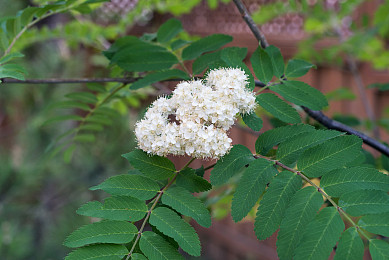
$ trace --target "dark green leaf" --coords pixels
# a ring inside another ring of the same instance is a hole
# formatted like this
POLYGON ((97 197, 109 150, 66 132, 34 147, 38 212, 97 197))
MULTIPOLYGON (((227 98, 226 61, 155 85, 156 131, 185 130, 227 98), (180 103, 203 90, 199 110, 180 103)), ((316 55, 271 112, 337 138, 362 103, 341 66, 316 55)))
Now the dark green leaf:
POLYGON ((141 200, 145 200, 150 199, 155 196, 158 191, 159 193, 159 185, 155 181, 143 176, 139 175, 130 175, 124 174, 122 175, 114 176, 109 178, 102 183, 96 186, 90 188, 90 190, 95 190, 100 189, 105 191, 110 194, 115 195, 131 196, 137 198, 141 200))
POLYGON ((271 86, 270 89, 275 92, 280 94, 282 96, 287 100, 297 105, 305 106, 310 108, 314 110, 320 110, 329 105, 324 95, 318 90, 301 81, 284 81, 283 84, 275 85, 271 86))
POLYGON ((104 127, 99 124, 85 124, 79 127, 80 132, 81 131, 83 130, 86 131, 102 131, 104 127))
POLYGON ((66 255, 65 260, 81 260, 79 259, 88 260, 106 260, 119 259, 129 253, 126 247, 122 245, 108 244, 99 244, 95 245, 91 245, 80 248, 72 252, 67 256, 66 255))
POLYGON ((74 141, 86 143, 95 142, 96 138, 93 134, 77 134, 73 139, 74 141))
POLYGON ((237 222, 243 219, 249 212, 253 207, 258 200, 260 196, 264 191, 267 185, 271 180, 278 172, 274 167, 274 163, 264 159, 260 158, 250 163, 249 167, 245 170, 242 177, 238 183, 232 202, 231 210, 231 214, 234 221, 237 222))
POLYGON ((172 67, 173 64, 179 63, 175 55, 171 53, 166 51, 160 52, 148 52, 147 50, 136 52, 132 51, 134 50, 125 49, 114 56, 114 60, 118 65, 120 67, 126 71, 131 71, 136 72, 147 71, 168 69, 172 67))
POLYGON ((186 169, 180 172, 177 177, 176 182, 177 185, 183 187, 191 192, 201 192, 209 190, 212 188, 212 185, 206 180, 200 176, 198 176, 195 172, 195 170, 190 168, 186 168, 186 169))
POLYGON ((94 104, 97 102, 97 99, 95 95, 89 92, 75 92, 73 93, 72 93, 65 95, 65 97, 75 100, 87 103, 94 104))
POLYGON ((333 207, 328 207, 321 210, 317 215, 313 221, 308 224, 306 228, 301 242, 297 248, 295 252, 294 259, 315 260, 327 260, 329 256, 340 236, 345 227, 343 222, 337 210, 333 207))
POLYGON ((389 212, 389 196, 386 192, 374 190, 359 190, 345 193, 340 197, 339 204, 347 213, 353 216, 359 216, 367 214, 374 214, 385 213, 389 212))
POLYGON ((225 183, 241 168, 252 161, 254 159, 253 155, 249 149, 242 145, 234 145, 230 152, 226 155, 219 159, 214 168, 211 172, 210 182, 214 185, 220 185, 225 183))
POLYGON ((192 43, 187 47, 183 50, 182 55, 183 60, 190 60, 194 59, 198 57, 202 54, 206 52, 213 51, 218 49, 224 45, 232 41, 233 39, 231 36, 222 34, 214 34, 196 41, 192 43))
POLYGON ((213 67, 211 66, 216 63, 220 63, 221 57, 221 51, 216 51, 218 52, 207 53, 199 57, 193 62, 192 67, 193 74, 199 74, 209 67, 213 67))
POLYGON ((148 155, 147 153, 143 151, 138 149, 126 154, 121 155, 128 160, 133 167, 152 179, 161 180, 166 179, 173 176, 173 174, 176 170, 174 164, 167 158, 155 155, 153 156, 148 155))
POLYGON ((361 260, 363 259, 364 251, 364 246, 363 242, 358 233, 355 227, 351 227, 344 231, 339 241, 334 259, 335 260, 361 260))
POLYGON ((300 77, 304 75, 312 68, 316 68, 316 66, 315 65, 303 60, 295 59, 291 59, 293 60, 289 60, 286 69, 285 76, 288 78, 293 78, 300 77))
POLYGON ((323 143, 308 149, 302 154, 297 163, 298 169, 302 171, 309 177, 318 177, 323 175, 333 170, 344 166, 358 156, 361 150, 362 140, 356 136, 350 135, 352 136, 340 136, 329 140, 323 143))
POLYGON ((186 222, 173 211, 164 207, 160 207, 153 210, 149 222, 153 225, 157 227, 159 231, 168 236, 173 238, 177 242, 181 248, 189 254, 195 256, 200 256, 201 252, 201 248, 199 239, 193 227, 186 222))
POLYGON ((382 213, 384 214, 368 215, 364 216, 359 220, 358 225, 362 228, 372 233, 381 235, 387 237, 389 237, 389 213, 382 213))
POLYGON ((273 67, 272 62, 268 54, 260 47, 258 47, 256 51, 252 55, 250 60, 255 74, 257 78, 261 81, 266 84, 273 78, 273 67))
POLYGON ((147 231, 142 234, 139 244, 141 251, 145 254, 148 259, 157 260, 184 260, 184 258, 179 254, 175 248, 160 236, 150 231, 147 231))
POLYGON ((258 208, 254 226, 254 230, 256 235, 259 240, 263 240, 269 237, 278 229, 281 222, 285 215, 285 212, 288 206, 290 201, 295 193, 301 188, 302 182, 299 176, 293 173, 287 171, 283 171, 278 174, 272 181, 269 187, 263 197, 258 208))
POLYGON ((242 115, 242 118, 246 125, 252 129, 252 130, 256 131, 260 131, 260 130, 262 127, 263 123, 262 119, 257 116, 255 112, 251 112, 253 113, 247 114, 242 115))
POLYGON ((283 58, 281 53, 279 49, 276 47, 272 45, 269 45, 265 50, 265 51, 269 56, 271 60, 272 64, 273 72, 276 77, 279 78, 284 74, 285 66, 283 58))
POLYGON ((147 260, 147 258, 141 254, 137 253, 133 253, 131 256, 131 259, 134 260, 147 260))
POLYGON ((43 126, 46 125, 57 122, 72 120, 75 121, 81 121, 84 119, 80 116, 76 115, 63 115, 61 116, 57 116, 48 120, 43 123, 43 126))
POLYGON ((228 47, 221 50, 221 59, 229 65, 227 66, 235 67, 241 65, 243 61, 247 54, 248 50, 247 48, 232 47, 228 47))
POLYGON ((172 41, 171 47, 172 51, 174 51, 181 48, 182 47, 190 43, 190 41, 182 40, 183 39, 179 39, 177 40, 173 42, 172 41))
POLYGON ((370 168, 358 166, 350 168, 342 169, 337 169, 323 176, 320 183, 322 187, 326 190, 326 192, 332 196, 338 197, 347 192, 355 191, 361 189, 369 189, 376 190, 389 191, 389 176, 380 172, 374 168, 370 168))
POLYGON ((256 102, 266 110, 274 116, 283 121, 287 123, 301 123, 301 119, 299 113, 291 106, 281 99, 276 96, 275 94, 269 93, 265 93, 258 95, 256 98, 256 102))
POLYGON ((68 236, 64 243, 65 246, 70 247, 79 247, 90 244, 99 243, 110 243, 121 244, 130 242, 138 232, 138 229, 132 224, 126 221, 104 221, 100 222, 94 223, 81 227, 68 236))
POLYGON ((291 139, 298 135, 302 133, 311 132, 315 130, 313 126, 302 124, 297 125, 289 125, 280 127, 267 131, 260 135, 256 141, 255 145, 255 149, 257 153, 265 155, 276 145, 291 139))
POLYGON ((76 108, 81 109, 85 111, 89 111, 90 109, 91 108, 87 105, 86 104, 75 101, 72 101, 69 100, 65 101, 61 101, 57 102, 50 106, 50 109, 57 108, 67 108, 74 109, 76 108))
POLYGON ((182 25, 180 21, 174 18, 171 18, 163 24, 162 24, 158 30, 157 34, 157 38, 158 42, 164 43, 169 41, 174 38, 177 34, 183 30, 182 25))
POLYGON ((186 80, 190 79, 188 75, 184 71, 176 69, 172 69, 170 70, 158 71, 158 72, 147 74, 144 78, 140 79, 132 84, 129 89, 137 89, 145 87, 157 82, 169 79, 175 79, 186 80))
POLYGON ((385 241, 376 239, 372 239, 369 243, 369 249, 372 259, 373 260, 386 260, 388 259, 389 251, 389 243, 388 243, 385 241))
POLYGON ((96 83, 89 83, 88 82, 87 87, 89 90, 94 91, 100 93, 106 93, 107 91, 107 89, 103 85, 96 83))
POLYGON ((179 187, 173 187, 164 192, 162 198, 162 202, 182 214, 193 218, 196 222, 202 226, 207 227, 211 227, 211 217, 209 212, 201 201, 201 200, 193 196, 190 192, 183 188, 179 187))
POLYGON ((285 217, 282 219, 277 239, 277 249, 279 260, 293 259, 294 252, 301 240, 303 236, 307 223, 310 223, 314 218, 323 203, 323 199, 319 192, 313 186, 308 186, 296 192, 291 200, 292 202, 285 212, 285 217))
POLYGON ((375 83, 370 85, 369 84, 368 88, 376 88, 380 90, 381 91, 385 91, 389 90, 389 83, 375 83))

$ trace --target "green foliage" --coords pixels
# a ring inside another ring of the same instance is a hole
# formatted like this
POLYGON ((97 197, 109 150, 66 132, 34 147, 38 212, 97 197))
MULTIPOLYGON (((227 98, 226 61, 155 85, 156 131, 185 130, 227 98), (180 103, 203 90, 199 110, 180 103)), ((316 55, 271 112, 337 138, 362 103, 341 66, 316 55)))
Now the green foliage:
POLYGON ((140 245, 140 248, 147 258, 151 259, 159 260, 176 259, 184 259, 177 251, 176 249, 160 236, 150 231, 147 231, 142 234, 139 245, 140 245))
POLYGON ((273 67, 272 62, 267 52, 260 47, 258 47, 256 51, 253 54, 250 60, 255 74, 259 80, 266 84, 272 80, 273 76, 273 67))
POLYGON ((381 213, 383 214, 371 215, 366 215, 361 218, 358 223, 359 226, 364 229, 372 233, 377 234, 384 236, 389 237, 389 213, 381 213))
POLYGON ((284 75, 285 66, 283 58, 281 53, 280 50, 276 47, 272 45, 269 45, 265 50, 265 51, 271 59, 272 66, 274 75, 278 78, 281 78, 282 75, 284 75))
POLYGON ((369 247, 370 253, 373 260, 385 260, 389 254, 389 244, 383 240, 373 239, 371 241, 370 239, 369 247))
POLYGON ((306 187, 296 192, 291 200, 293 202, 287 209, 285 213, 285 217, 282 219, 277 238, 277 252, 280 259, 293 259, 293 257, 295 250, 301 241, 306 228, 306 224, 311 222, 320 208, 323 202, 323 200, 321 196, 314 187, 306 187))
POLYGON ((122 245, 108 244, 95 244, 97 245, 92 245, 80 248, 70 253, 65 259, 68 260, 76 260, 83 259, 88 260, 90 259, 99 260, 120 259, 118 258, 128 253, 128 251, 126 247, 122 245))
POLYGON ((278 229, 281 222, 285 215, 285 212, 290 201, 292 197, 301 187, 302 182, 300 178, 295 174, 286 171, 282 171, 274 178, 259 205, 255 221, 254 228, 255 233, 258 239, 263 240, 269 237, 278 229))
POLYGON ((263 125, 263 122, 261 118, 257 116, 257 115, 254 111, 253 113, 247 114, 242 115, 242 118, 245 124, 253 130, 256 131, 260 131, 263 125))
POLYGON ((301 122, 301 120, 300 116, 296 110, 291 106, 278 97, 274 94, 270 93, 265 93, 258 95, 256 98, 256 102, 261 106, 267 111, 277 118, 284 122, 289 123, 296 124, 301 122))
POLYGON ((308 224, 306 228, 302 239, 303 243, 300 243, 296 250, 295 255, 295 259, 308 259, 312 260, 314 259, 319 260, 324 259, 322 260, 328 259, 333 247, 338 240, 345 226, 340 216, 335 208, 331 207, 328 207, 323 209, 318 213, 313 221, 308 224))
POLYGON ((174 38, 177 34, 183 30, 181 22, 178 20, 173 18, 171 19, 170 19, 160 26, 160 27, 157 33, 157 38, 158 42, 163 43, 167 42, 174 38))
POLYGON ((232 37, 228 35, 220 34, 215 34, 201 39, 192 43, 187 47, 183 49, 182 54, 183 61, 184 60, 190 60, 194 59, 198 57, 203 53, 213 51, 218 49, 224 45, 232 41, 232 37))
POLYGON ((293 60, 289 60, 287 64, 285 75, 288 78, 295 78, 300 77, 304 75, 312 68, 316 68, 316 66, 306 61, 297 59, 291 59, 293 60))
POLYGON ((339 201, 339 205, 346 210, 347 213, 353 216, 359 216, 367 214, 376 214, 389 212, 389 196, 386 192, 375 190, 356 190, 358 191, 353 191, 345 193, 341 196, 339 201))
POLYGON ((264 191, 267 185, 271 180, 278 172, 274 167, 274 164, 264 159, 257 159, 249 164, 249 166, 244 172, 240 180, 237 185, 232 202, 231 209, 231 215, 234 221, 237 222, 243 219, 249 212, 253 207, 258 200, 260 196, 264 191))
POLYGON ((150 219, 150 223, 155 226, 164 234, 171 237, 179 244, 181 248, 189 254, 195 256, 200 256, 201 252, 201 248, 199 239, 193 227, 192 227, 186 222, 182 219, 173 211, 167 208, 161 207, 153 210, 150 219))
POLYGON ((363 259, 364 251, 364 247, 363 242, 357 231, 358 230, 354 227, 350 227, 342 233, 342 235, 339 241, 334 260, 361 260, 363 259))
POLYGON ((191 192, 201 192, 211 190, 212 186, 209 182, 200 176, 197 175, 194 169, 188 168, 182 171, 181 171, 176 180, 176 185, 184 188, 191 192))
POLYGON ((184 72, 180 70, 176 69, 171 69, 173 70, 164 70, 152 73, 149 74, 141 79, 138 80, 130 86, 130 89, 134 89, 134 90, 148 86, 156 82, 157 82, 169 79, 173 79, 188 80, 189 76, 184 72))

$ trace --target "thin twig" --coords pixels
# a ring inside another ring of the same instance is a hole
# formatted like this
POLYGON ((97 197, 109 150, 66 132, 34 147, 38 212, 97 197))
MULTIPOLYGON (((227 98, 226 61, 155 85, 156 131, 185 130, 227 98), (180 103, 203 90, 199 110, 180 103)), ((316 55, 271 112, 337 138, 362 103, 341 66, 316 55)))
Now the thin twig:
MULTIPOLYGON (((340 131, 345 132, 351 135, 355 135, 361 138, 364 143, 379 151, 389 157, 389 147, 370 137, 364 134, 359 132, 356 130, 341 123, 336 121, 329 118, 319 111, 314 111, 306 107, 303 107, 304 111, 311 117, 315 119, 326 127, 330 129, 335 129, 340 131)), ((262 47, 265 48, 268 46, 265 36, 261 32, 252 19, 249 19, 250 16, 247 9, 244 5, 241 0, 234 0, 234 2, 241 14, 246 23, 249 27, 254 35, 261 44, 262 47)))

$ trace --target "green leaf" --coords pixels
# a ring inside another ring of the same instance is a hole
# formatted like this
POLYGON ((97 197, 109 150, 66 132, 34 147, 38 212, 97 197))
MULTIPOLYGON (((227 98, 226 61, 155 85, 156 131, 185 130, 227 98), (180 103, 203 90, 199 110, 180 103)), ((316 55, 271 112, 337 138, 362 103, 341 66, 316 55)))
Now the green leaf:
POLYGON ((294 59, 292 59, 288 61, 286 69, 285 76, 288 78, 293 78, 300 77, 304 75, 312 68, 316 68, 316 66, 304 60, 294 59))
POLYGON ((104 85, 103 85, 96 83, 88 83, 87 86, 88 89, 92 91, 94 91, 100 93, 106 93, 107 91, 107 90, 104 85))
POLYGON ((362 228, 372 233, 381 235, 387 237, 389 237, 389 213, 381 213, 383 214, 368 215, 364 216, 359 220, 358 225, 362 228))
POLYGON ((281 99, 276 96, 275 94, 271 93, 265 93, 258 95, 256 98, 256 102, 266 110, 277 118, 287 123, 301 123, 301 119, 299 113, 291 106, 281 99))
POLYGON ((148 209, 144 201, 132 197, 126 196, 113 196, 106 199, 102 208, 101 207, 101 211, 104 212, 104 218, 112 220, 126 220, 132 222, 138 221, 144 217, 148 210, 148 209))
POLYGON ((67 98, 83 102, 91 104, 95 104, 97 101, 97 99, 95 95, 89 92, 73 92, 75 93, 71 93, 64 96, 67 97, 67 98))
POLYGON ((174 164, 167 158, 155 155, 153 156, 148 155, 147 153, 141 150, 137 149, 129 153, 121 155, 128 160, 133 167, 152 179, 161 180, 166 179, 173 176, 173 174, 176 170, 174 164))
POLYGON ((147 260, 147 258, 141 254, 137 253, 132 253, 131 255, 131 259, 134 260, 147 260))
POLYGON ((22 53, 18 52, 13 52, 11 53, 6 55, 1 58, 0 59, 0 65, 12 60, 12 59, 16 58, 20 58, 25 56, 22 53))
POLYGON ((302 133, 312 132, 315 131, 314 127, 304 124, 299 124, 297 125, 289 125, 280 127, 267 131, 260 135, 256 141, 255 146, 256 153, 266 155, 274 146, 291 139, 298 135, 302 133))
POLYGON ((171 43, 171 47, 172 51, 174 51, 181 48, 182 47, 192 42, 184 40, 180 39, 179 39, 171 43))
POLYGON ((308 149, 302 154, 297 163, 298 170, 305 172, 303 173, 309 177, 318 177, 323 175, 333 170, 344 166, 358 156, 361 150, 362 140, 355 136, 351 135, 349 136, 340 136, 329 140, 323 143, 308 149))
POLYGON ((210 180, 212 185, 220 185, 226 183, 233 175, 237 173, 239 169, 254 160, 253 154, 251 152, 248 148, 242 145, 234 145, 228 154, 219 159, 216 164, 214 168, 211 172, 210 180))
POLYGON ((323 176, 320 183, 321 187, 329 194, 332 196, 338 197, 342 195, 347 192, 355 191, 361 189, 366 189, 388 191, 389 189, 389 176, 380 172, 375 169, 366 167, 359 166, 343 169, 337 169, 323 176))
POLYGON ((138 232, 138 229, 132 224, 126 221, 110 221, 106 221, 98 222, 83 226, 75 231, 67 237, 64 243, 65 246, 70 247, 79 247, 90 244, 99 243, 113 243, 118 244, 127 243, 131 241, 138 232))
POLYGON ((264 159, 259 158, 254 161, 250 163, 249 167, 245 170, 242 177, 238 183, 236 190, 233 197, 231 209, 231 215, 234 221, 237 222, 243 219, 250 211, 258 200, 260 196, 264 191, 267 185, 271 180, 278 172, 274 166, 274 163, 264 159))
POLYGON ((202 54, 206 52, 213 51, 218 49, 224 45, 232 41, 233 39, 231 36, 222 34, 215 34, 208 36, 194 42, 184 49, 183 50, 182 55, 182 59, 185 60, 190 60, 194 59, 198 57, 202 54))
POLYGON ((240 65, 244 62, 242 62, 246 56, 248 51, 248 49, 246 48, 232 47, 228 47, 221 50, 221 59, 229 65, 227 66, 235 67, 240 65))
POLYGON ((284 62, 283 57, 279 49, 279 48, 276 47, 272 45, 269 45, 265 50, 266 54, 267 53, 271 60, 273 71, 274 75, 278 78, 279 78, 284 74, 285 66, 284 62))
POLYGON ((148 259, 157 260, 172 260, 172 259, 176 260, 184 259, 171 244, 170 244, 160 236, 150 231, 147 231, 142 234, 139 244, 141 251, 145 254, 148 259))
POLYGON ((84 124, 78 128, 81 132, 82 130, 86 131, 96 131, 98 132, 103 130, 103 126, 102 126, 99 124, 84 124))
POLYGON ((193 227, 186 222, 173 211, 164 207, 160 207, 153 210, 149 221, 152 225, 156 226, 162 233, 174 239, 184 251, 193 256, 201 256, 201 248, 199 239, 193 227))
POLYGON ((244 114, 243 113, 242 118, 246 125, 252 129, 252 130, 256 131, 260 131, 260 130, 262 127, 263 123, 262 119, 257 116, 255 112, 253 112, 249 114, 244 114))
POLYGON ((285 217, 282 219, 277 238, 277 249, 279 260, 293 259, 293 255, 303 236, 307 223, 312 221, 323 203, 323 199, 319 192, 314 187, 308 186, 296 192, 291 200, 292 202, 285 212, 285 217))
POLYGON ((310 108, 314 110, 320 110, 329 105, 324 95, 318 90, 301 81, 283 81, 283 84, 276 85, 270 86, 270 89, 275 92, 280 94, 282 96, 287 100, 297 105, 305 106, 310 108))
POLYGON ((363 242, 358 233, 355 227, 351 227, 344 231, 339 241, 334 259, 335 260, 361 260, 363 259, 364 251, 364 246, 363 242))
POLYGON ((376 239, 372 239, 369 243, 369 249, 372 259, 373 260, 386 260, 388 259, 389 251, 389 243, 385 242, 386 241, 376 239))
POLYGON ((96 114, 93 114, 93 115, 86 118, 85 121, 85 122, 90 123, 94 123, 104 125, 112 125, 112 119, 111 121, 108 117, 96 114))
POLYGON ((137 198, 141 200, 145 200, 153 198, 159 190, 159 185, 155 181, 143 176, 139 175, 130 175, 124 174, 122 175, 114 176, 109 178, 102 183, 96 186, 90 188, 90 190, 95 190, 100 189, 105 191, 110 194, 115 195, 131 196, 137 198))
POLYGON ((90 107, 87 105, 86 104, 75 101, 72 101, 68 100, 66 101, 61 101, 57 102, 50 106, 50 109, 57 108, 61 108, 80 109, 86 111, 90 111, 90 107))
POLYGON ((386 192, 374 190, 358 190, 346 193, 341 196, 339 202, 339 206, 343 208, 347 213, 353 216, 359 216, 367 214, 374 214, 385 213, 389 212, 389 196, 386 192))
POLYGON ((204 205, 201 200, 193 196, 190 192, 183 188, 179 187, 173 187, 164 192, 162 199, 162 203, 163 203, 171 207, 175 210, 184 215, 191 217, 200 225, 204 227, 210 227, 212 223, 210 214, 208 210, 204 205))
POLYGON ((72 120, 75 121, 81 121, 84 119, 80 116, 76 115, 63 115, 61 116, 57 116, 46 121, 41 125, 43 126, 57 122, 72 120))
POLYGON ((199 57, 193 62, 192 67, 193 74, 199 74, 209 67, 213 67, 211 66, 216 63, 220 63, 221 57, 221 51, 216 51, 218 52, 207 53, 199 57))
POLYGON ((99 115, 106 116, 112 118, 114 118, 120 116, 120 114, 117 110, 104 106, 99 106, 95 111, 94 109, 94 113, 99 115))
POLYGON ((74 141, 86 143, 95 142, 96 138, 93 134, 77 134, 73 139, 74 141))
POLYGON ((8 78, 6 77, 13 78, 19 80, 25 80, 24 76, 23 74, 19 72, 14 70, 10 70, 4 69, 0 66, 0 79, 3 78, 8 78))
POLYGON ((195 173, 195 170, 190 168, 186 168, 186 169, 180 172, 177 177, 176 181, 176 185, 183 187, 191 192, 201 192, 206 191, 212 189, 212 185, 205 179, 195 173))
POLYGON ((176 69, 171 69, 173 70, 168 70, 160 71, 153 73, 151 73, 142 78, 135 82, 130 86, 130 89, 137 89, 142 88, 146 86, 148 86, 156 82, 162 81, 168 79, 175 79, 186 80, 190 79, 188 75, 183 71, 176 69))
POLYGON ((294 137, 294 138, 284 142, 280 144, 277 150, 277 159, 286 164, 291 164, 295 162, 301 155, 305 150, 309 148, 341 135, 343 135, 343 133, 337 131, 329 130, 317 130, 307 133, 303 133, 294 137))
POLYGON ((256 216, 254 227, 255 234, 259 240, 263 240, 269 237, 278 229, 281 222, 284 217, 285 213, 290 201, 294 194, 301 188, 302 184, 300 177, 293 173, 287 171, 283 171, 278 174, 272 181, 267 191, 260 202, 256 216))
POLYGON ((181 22, 178 19, 172 18, 162 24, 158 30, 157 34, 157 38, 158 42, 163 43, 167 42, 174 38, 177 34, 183 30, 181 22))
POLYGON ((321 210, 317 215, 314 220, 307 225, 302 239, 300 243, 295 252, 294 259, 299 260, 299 259, 310 260, 327 260, 332 250, 339 238, 345 226, 337 210, 333 207, 328 207, 321 210))
POLYGON ((265 84, 266 84, 272 80, 273 76, 273 67, 272 62, 268 54, 259 46, 256 51, 252 55, 250 60, 255 74, 257 78, 265 84))
POLYGON ((84 247, 78 249, 72 252, 67 256, 66 255, 65 260, 81 260, 79 259, 88 260, 106 260, 119 259, 129 253, 126 247, 122 245, 108 244, 98 244, 96 245, 91 245, 84 247))

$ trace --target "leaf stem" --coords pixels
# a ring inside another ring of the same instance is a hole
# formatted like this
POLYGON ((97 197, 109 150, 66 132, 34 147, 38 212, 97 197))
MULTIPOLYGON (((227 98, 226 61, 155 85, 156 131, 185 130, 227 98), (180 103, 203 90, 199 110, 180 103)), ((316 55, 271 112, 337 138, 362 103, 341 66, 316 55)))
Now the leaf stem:
POLYGON ((136 238, 133 244, 131 249, 126 258, 126 260, 129 260, 142 234, 147 222, 151 215, 152 211, 156 206, 161 198, 164 192, 173 184, 177 177, 179 173, 188 167, 195 159, 196 158, 191 158, 186 165, 183 166, 180 170, 176 171, 174 175, 165 187, 160 191, 159 192, 156 198, 148 204, 153 203, 148 211, 146 216, 139 230, 136 238))

